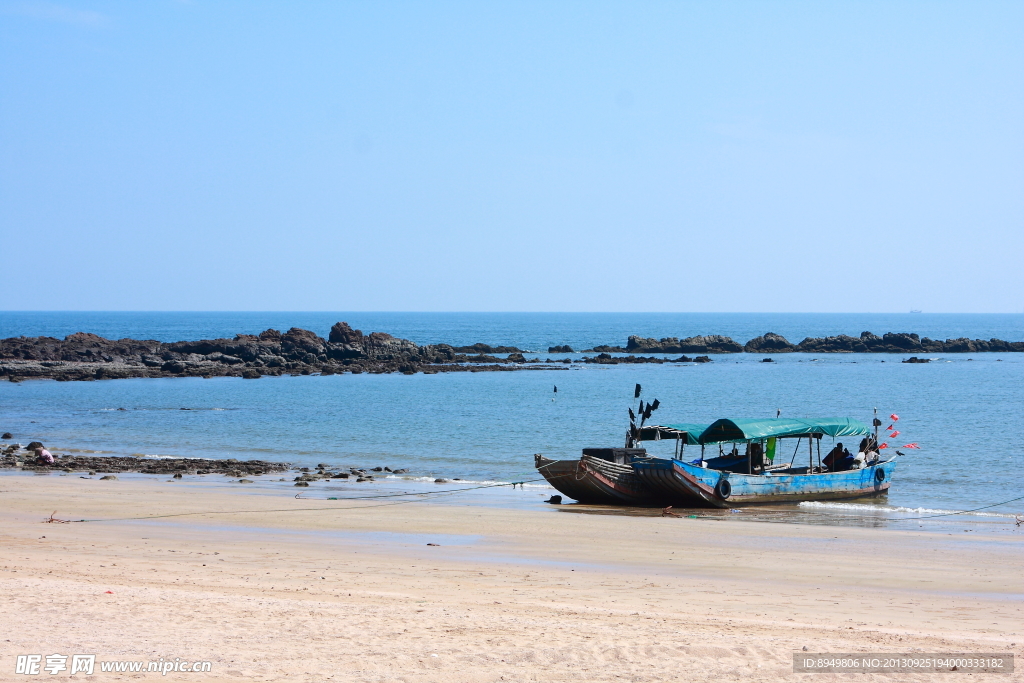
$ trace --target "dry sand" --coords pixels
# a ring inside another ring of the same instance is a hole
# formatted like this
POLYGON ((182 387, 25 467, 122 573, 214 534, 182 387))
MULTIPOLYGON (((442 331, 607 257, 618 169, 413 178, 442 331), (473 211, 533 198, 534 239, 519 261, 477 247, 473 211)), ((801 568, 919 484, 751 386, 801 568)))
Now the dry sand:
MULTIPOLYGON (((247 489, 234 494, 214 487, 157 480, 103 481, 64 477, 9 476, 0 480, 0 575, 3 581, 0 680, 73 680, 59 675, 15 676, 16 654, 95 653, 99 660, 211 660, 213 673, 127 674, 96 672, 92 681, 148 679, 402 682, 463 681, 954 680, 947 674, 792 674, 792 654, 806 646, 810 652, 1023 652, 1024 544, 1020 534, 987 536, 727 521, 573 514, 547 505, 535 511, 459 505, 455 501, 366 507, 349 501, 294 500, 289 492, 247 489), (330 511, 264 512, 133 521, 42 524, 53 510, 62 518, 114 518, 214 510, 295 510, 311 506, 330 511)), ((981 678, 1024 680, 1020 673, 981 678)))

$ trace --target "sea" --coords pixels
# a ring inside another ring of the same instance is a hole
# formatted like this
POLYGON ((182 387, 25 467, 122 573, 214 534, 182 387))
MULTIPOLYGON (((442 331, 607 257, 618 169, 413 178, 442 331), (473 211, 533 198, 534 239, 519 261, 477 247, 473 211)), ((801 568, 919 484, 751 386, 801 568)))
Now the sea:
MULTIPOLYGON (((869 524, 925 525, 923 518, 979 522, 1022 531, 1014 516, 1024 514, 1020 473, 1024 465, 1024 354, 938 354, 925 364, 906 364, 901 354, 790 354, 771 356, 743 354, 717 355, 707 364, 622 365, 560 364, 550 369, 503 372, 265 377, 258 380, 183 378, 58 382, 42 380, 0 383, 0 432, 11 432, 16 442, 42 441, 50 450, 153 457, 192 457, 278 460, 308 467, 408 469, 408 475, 383 480, 393 489, 433 485, 436 478, 471 487, 525 481, 533 505, 551 492, 532 467, 535 452, 554 458, 578 458, 581 448, 622 445, 636 383, 642 385, 643 399, 661 403, 653 423, 708 422, 721 418, 848 416, 869 422, 875 415, 898 432, 887 453, 901 452, 890 494, 885 498, 795 505, 799 519, 840 519, 869 524)), ((382 331, 420 343, 513 345, 528 351, 527 357, 577 360, 582 354, 550 354, 547 347, 567 344, 578 351, 598 344, 624 345, 630 334, 660 338, 722 333, 742 343, 769 330, 797 342, 808 336, 912 331, 936 339, 963 337, 1024 341, 1024 314, 448 313, 277 312, 0 312, 0 336, 62 336, 83 330, 107 337, 172 341, 224 337, 299 326, 326 337, 332 324, 342 320, 365 332, 382 331)), ((672 455, 671 442, 647 444, 653 455, 672 455)))

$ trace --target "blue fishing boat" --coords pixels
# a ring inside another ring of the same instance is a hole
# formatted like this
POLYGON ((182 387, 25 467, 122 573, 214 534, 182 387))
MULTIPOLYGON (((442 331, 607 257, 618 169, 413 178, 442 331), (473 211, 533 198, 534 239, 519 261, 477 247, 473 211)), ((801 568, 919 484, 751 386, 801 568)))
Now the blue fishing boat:
MULTIPOLYGON (((842 499, 886 494, 896 465, 895 458, 881 460, 877 437, 878 419, 873 419, 875 432, 867 425, 851 418, 775 419, 720 419, 706 428, 695 441, 701 445, 701 456, 693 460, 686 460, 683 441, 677 444, 674 458, 635 458, 631 464, 639 479, 662 498, 680 507, 705 506, 725 508, 754 504, 842 499), (821 459, 821 440, 825 437, 862 437, 854 457, 840 444, 821 459), (778 463, 784 444, 795 442, 794 454, 788 463, 778 463), (718 455, 706 458, 707 446, 717 446, 718 455)), ((673 425, 645 429, 672 429, 673 425)))

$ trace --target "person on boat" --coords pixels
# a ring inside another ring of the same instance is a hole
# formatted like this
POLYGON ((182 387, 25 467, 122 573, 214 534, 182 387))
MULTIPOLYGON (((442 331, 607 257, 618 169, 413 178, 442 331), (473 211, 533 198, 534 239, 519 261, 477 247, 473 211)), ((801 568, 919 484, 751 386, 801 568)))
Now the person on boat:
POLYGON ((845 446, 840 442, 826 455, 822 462, 830 471, 834 472, 848 470, 854 462, 854 458, 845 446))
POLYGON ((748 445, 748 454, 750 465, 750 474, 763 473, 764 469, 764 456, 763 449, 760 443, 753 442, 748 445))
POLYGON ((38 446, 35 450, 37 464, 48 464, 50 465, 54 464, 55 460, 52 454, 42 446, 38 446))

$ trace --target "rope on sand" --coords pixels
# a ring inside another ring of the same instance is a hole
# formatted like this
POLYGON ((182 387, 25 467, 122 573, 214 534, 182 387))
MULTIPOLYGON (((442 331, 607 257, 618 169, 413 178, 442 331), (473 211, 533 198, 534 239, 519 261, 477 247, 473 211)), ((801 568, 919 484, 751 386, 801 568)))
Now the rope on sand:
MULTIPOLYGON (((173 513, 168 514, 118 518, 67 520, 55 518, 55 512, 43 523, 72 523, 95 522, 132 521, 189 516, 212 515, 289 512, 304 511, 322 511, 363 509, 423 502, 421 498, 412 500, 406 500, 368 505, 292 508, 280 509, 238 510, 173 513)), ((517 486, 534 481, 539 481, 543 479, 535 479, 526 481, 484 485, 472 487, 418 493, 384 494, 377 496, 363 496, 337 499, 341 500, 354 500, 388 498, 407 496, 430 496, 453 495, 471 490, 507 486, 517 486)), ((307 501, 296 494, 295 498, 307 501)))

